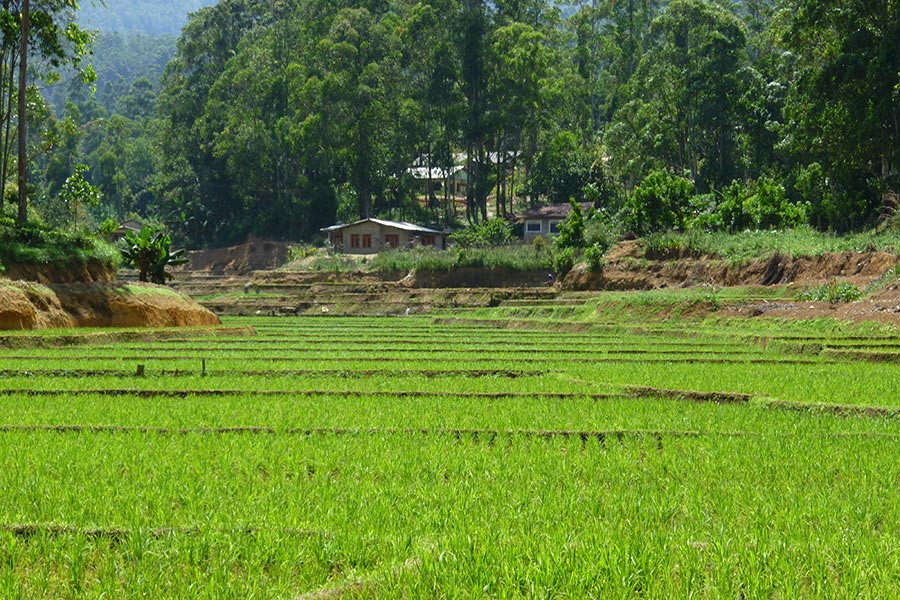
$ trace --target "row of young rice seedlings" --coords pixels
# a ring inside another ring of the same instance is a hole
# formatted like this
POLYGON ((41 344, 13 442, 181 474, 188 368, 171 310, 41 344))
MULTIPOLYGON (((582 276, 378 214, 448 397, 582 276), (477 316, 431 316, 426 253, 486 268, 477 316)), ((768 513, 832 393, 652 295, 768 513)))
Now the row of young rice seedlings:
MULTIPOLYGON (((492 393, 527 394, 601 394, 623 390, 626 386, 647 387, 686 392, 742 393, 795 402, 897 407, 900 388, 897 364, 857 362, 759 363, 741 361, 734 363, 683 362, 654 363, 648 360, 623 362, 578 361, 518 362, 498 358, 478 363, 470 376, 462 370, 441 376, 440 371, 460 368, 460 360, 448 357, 440 361, 341 361, 242 361, 206 360, 206 376, 198 359, 171 364, 145 362, 144 377, 136 377, 133 364, 114 363, 115 373, 97 373, 94 377, 66 376, 73 363, 58 363, 59 372, 23 374, 36 363, 15 363, 18 375, 2 377, 4 390, 154 390, 186 391, 198 390, 298 392, 320 391, 365 393, 384 392, 492 393), (181 373, 175 377, 172 371, 181 368, 181 373)), ((110 365, 91 361, 84 364, 84 369, 101 369, 110 365)))
MULTIPOLYGON (((448 352, 432 359, 417 353, 381 354, 361 357, 351 349, 326 356, 248 356, 244 354, 230 356, 192 351, 176 358, 164 350, 156 358, 139 351, 133 356, 121 356, 124 350, 109 350, 120 355, 117 359, 106 359, 85 348, 43 350, 45 357, 0 352, 0 371, 8 369, 11 375, 2 377, 6 389, 77 389, 83 385, 79 379, 37 375, 28 377, 17 376, 30 369, 66 371, 116 369, 118 373, 109 375, 109 387, 117 386, 116 378, 124 379, 123 386, 132 389, 191 389, 196 385, 228 390, 232 369, 241 381, 241 390, 248 382, 252 389, 266 389, 272 381, 280 389, 307 389, 305 380, 313 376, 313 370, 350 374, 342 389, 378 390, 374 374, 384 370, 387 388, 394 389, 393 377, 406 370, 414 377, 416 370, 428 371, 421 377, 435 382, 439 389, 469 388, 474 381, 448 382, 439 380, 432 375, 445 369, 458 369, 461 364, 475 371, 503 370, 512 372, 569 373, 571 378, 591 387, 604 384, 648 386, 687 391, 740 392, 799 402, 895 406, 898 388, 895 365, 852 361, 836 362, 805 358, 775 357, 784 365, 725 357, 725 361, 715 355, 683 356, 681 360, 652 355, 636 357, 632 360, 607 360, 591 355, 570 357, 554 352, 551 346, 542 356, 494 354, 485 356, 448 352), (148 378, 133 377, 138 364, 143 364, 148 378), (208 378, 196 384, 205 367, 208 378), (355 371, 365 371, 365 377, 352 377, 355 371), (288 371, 285 377, 273 377, 280 371, 288 371), (180 377, 170 376, 181 369, 180 377)), ((494 389, 507 390, 520 386, 501 376, 494 389)), ((108 382, 90 378, 94 385, 108 382)))
POLYGON ((429 376, 442 371, 481 374, 493 371, 518 372, 550 372, 582 361, 530 357, 514 359, 506 357, 466 357, 464 361, 457 357, 428 357, 426 361, 421 356, 399 357, 358 357, 351 354, 345 357, 307 357, 301 360, 295 357, 247 356, 223 357, 190 356, 172 357, 134 357, 122 359, 88 356, 75 358, 43 357, 13 357, 0 360, 0 378, 7 381, 13 378, 35 374, 55 374, 61 377, 110 370, 122 376, 135 375, 138 365, 144 365, 144 373, 180 377, 186 374, 201 374, 205 363, 208 375, 222 375, 265 374, 270 371, 303 374, 310 372, 332 373, 363 376, 375 372, 383 372, 387 375, 420 372, 429 376))
MULTIPOLYGON (((252 319, 226 318, 226 325, 234 327, 252 327, 258 335, 251 337, 228 338, 210 337, 208 344, 251 344, 266 340, 276 343, 290 343, 305 340, 316 343, 370 341, 386 338, 424 344, 434 341, 450 342, 454 340, 470 342, 474 340, 487 344, 514 341, 524 345, 545 343, 555 339, 560 346, 617 343, 623 344, 638 343, 649 336, 658 341, 667 339, 676 344, 707 346, 713 343, 720 346, 734 341, 735 337, 746 337, 771 331, 763 325, 768 321, 740 321, 743 327, 726 330, 716 322, 708 326, 678 327, 647 325, 627 327, 591 325, 588 331, 559 330, 551 323, 539 324, 530 329, 510 329, 502 327, 445 325, 432 324, 426 319, 400 319, 386 320, 377 318, 333 319, 252 319)), ((808 325, 799 326, 778 322, 777 333, 783 339, 833 339, 881 340, 887 342, 895 338, 890 335, 878 335, 874 332, 868 332, 863 336, 853 333, 857 330, 819 332, 808 325)), ((180 339, 176 336, 168 342, 175 345, 195 344, 198 338, 194 334, 180 339)))
POLYGON ((332 368, 348 363, 370 364, 362 369, 371 368, 371 363, 395 363, 396 368, 408 368, 412 363, 434 371, 433 364, 458 369, 460 364, 476 370, 494 369, 531 363, 542 365, 546 369, 578 363, 603 362, 653 361, 730 362, 761 360, 809 361, 811 357, 784 356, 761 352, 751 347, 744 353, 713 349, 700 352, 662 349, 630 350, 612 348, 594 351, 559 351, 549 344, 541 349, 517 349, 512 342, 510 347, 489 351, 476 347, 414 349, 404 350, 389 346, 364 349, 353 347, 277 349, 247 347, 225 351, 220 349, 200 347, 169 348, 135 347, 44 349, 0 351, 0 370, 16 371, 31 368, 58 369, 68 367, 75 369, 126 367, 144 362, 159 368, 180 368, 184 365, 218 364, 221 369, 233 369, 235 365, 247 364, 247 370, 268 363, 277 369, 332 368))
POLYGON ((197 371, 188 376, 171 377, 166 373, 148 372, 145 376, 101 374, 90 378, 62 377, 52 374, 10 378, 4 387, 3 394, 20 389, 23 393, 45 391, 60 393, 67 391, 80 392, 87 390, 135 390, 158 391, 162 393, 195 391, 276 394, 287 392, 307 393, 320 392, 335 394, 348 393, 357 396, 371 394, 434 394, 438 396, 447 396, 472 394, 526 396, 535 395, 566 396, 597 393, 602 388, 604 392, 620 390, 620 387, 604 387, 602 382, 587 382, 573 379, 562 373, 546 373, 524 372, 520 375, 506 375, 468 376, 462 373, 444 375, 411 371, 402 373, 368 371, 361 377, 353 370, 333 372, 302 371, 297 374, 275 370, 269 370, 258 374, 229 373, 222 371, 210 371, 205 377, 197 371))
MULTIPOLYGON (((252 356, 225 357, 201 354, 156 360, 147 356, 110 359, 90 354, 78 357, 57 355, 52 350, 43 358, 14 355, 0 359, 0 374, 7 389, 79 389, 83 386, 138 389, 235 389, 332 389, 318 385, 319 379, 333 377, 340 385, 336 389, 371 391, 382 389, 414 389, 540 392, 603 391, 603 384, 653 386, 683 390, 761 393, 779 398, 778 385, 799 383, 822 386, 822 380, 809 378, 832 369, 858 385, 836 389, 831 393, 853 394, 858 391, 873 391, 879 385, 888 394, 895 384, 892 378, 875 382, 867 381, 872 374, 889 374, 892 365, 859 363, 827 363, 815 359, 763 358, 757 361, 715 356, 684 356, 681 360, 650 356, 605 361, 589 356, 558 356, 550 349, 545 356, 512 357, 500 354, 483 357, 450 353, 435 359, 419 355, 360 357, 348 351, 346 359, 339 356, 294 357, 252 356), (137 365, 143 365, 143 377, 135 377, 137 365), (94 375, 84 381, 79 373, 94 375), (757 388, 757 381, 766 385, 764 389, 757 388)), ((806 400, 821 401, 818 396, 806 400)))
POLYGON ((138 395, 126 392, 67 395, 7 395, 0 404, 0 432, 17 433, 31 430, 74 434, 95 432, 122 433, 143 429, 164 434, 203 433, 229 435, 324 435, 330 433, 350 435, 390 434, 400 436, 416 433, 443 435, 480 432, 487 437, 512 432, 538 437, 545 434, 589 438, 599 435, 728 436, 843 436, 876 435, 900 438, 900 419, 885 415, 846 417, 827 412, 790 410, 757 400, 721 404, 648 395, 637 397, 613 394, 600 398, 574 394, 566 398, 541 396, 485 397, 463 392, 453 396, 413 395, 385 392, 357 395, 337 393, 288 394, 275 396, 243 392, 218 396, 191 394, 180 396, 138 395))
POLYGON ((663 368, 656 364, 635 362, 609 364, 585 365, 579 371, 584 381, 601 380, 608 384, 638 385, 687 391, 744 393, 774 399, 800 403, 880 407, 900 409, 900 364, 853 361, 817 361, 808 363, 745 363, 716 365, 712 369, 708 365, 672 362, 663 368))
MULTIPOLYGON (((283 329, 274 336, 268 328, 254 326, 255 335, 222 335, 211 329, 207 337, 200 332, 187 337, 162 338, 158 341, 174 345, 194 344, 204 337, 207 344, 246 345, 264 341, 272 345, 285 344, 307 341, 310 345, 331 343, 335 341, 354 343, 365 341, 375 342, 387 339, 412 345, 426 345, 434 343, 449 344, 456 342, 475 342, 487 345, 501 344, 512 341, 528 346, 555 343, 563 347, 574 345, 608 345, 614 343, 634 344, 649 337, 683 345, 708 345, 712 343, 722 344, 733 340, 734 336, 717 333, 713 330, 704 331, 702 336, 696 335, 685 336, 683 331, 648 331, 642 328, 632 329, 591 329, 587 331, 558 330, 553 328, 527 329, 489 328, 461 329, 451 325, 438 328, 390 329, 375 327, 345 329, 339 326, 318 330, 309 330, 298 323, 296 327, 283 329)), ((108 345, 116 340, 107 338, 95 339, 84 336, 93 345, 108 345)), ((236 328, 232 327, 224 331, 247 332, 247 327, 236 328)), ((42 341, 45 345, 49 342, 42 337, 42 341)), ((124 339, 117 342, 128 342, 124 339)))
POLYGON ((83 364, 98 360, 140 361, 145 360, 149 362, 235 360, 245 359, 278 361, 282 363, 316 363, 341 360, 407 362, 411 360, 440 361, 456 360, 477 366, 479 361, 539 362, 546 364, 565 364, 570 361, 585 362, 624 362, 641 360, 683 362, 730 362, 759 360, 766 361, 808 362, 813 357, 783 356, 762 353, 754 349, 747 351, 710 350, 701 352, 687 352, 680 350, 657 350, 650 348, 643 350, 575 350, 563 351, 548 345, 540 349, 502 348, 491 351, 477 346, 452 348, 408 349, 386 346, 365 349, 339 347, 324 349, 268 349, 264 347, 256 349, 224 350, 200 347, 179 349, 136 349, 108 350, 84 349, 79 352, 53 353, 46 351, 42 355, 38 352, 8 354, 1 359, 0 368, 20 362, 38 362, 64 358, 83 364))
MULTIPOLYGON (((391 563, 391 567, 383 572, 387 574, 378 580, 383 581, 385 577, 390 582, 395 582, 386 584, 389 589, 394 589, 390 586, 396 585, 396 580, 408 577, 404 569, 405 561, 398 566, 395 561, 391 563)), ((635 422, 640 423, 646 423, 647 419, 647 414, 658 414, 660 409, 658 407, 650 406, 648 411, 641 410, 636 413, 635 422)), ((383 406, 372 406, 368 412, 376 422, 379 417, 384 411, 383 406)), ((429 585, 426 578, 418 577, 414 577, 410 585, 412 585, 414 589, 420 589, 415 587, 425 581, 424 588, 427 592, 429 585)), ((265 403, 261 402, 253 403, 253 400, 247 401, 245 400, 247 407, 248 405, 251 409, 255 409, 254 414, 258 411, 262 405, 268 403, 270 399, 266 398, 265 403)), ((471 573, 466 572, 466 565, 471 566, 471 563, 467 563, 462 566, 462 571, 459 575, 465 579, 471 577, 471 573)), ((332 418, 333 418, 335 422, 340 421, 347 422, 347 417, 342 414, 335 413, 332 418)), ((424 408, 420 405, 407 407, 410 413, 417 413, 424 408)), ((496 402, 494 405, 497 408, 496 413, 504 414, 509 409, 505 406, 498 406, 496 402)), ((386 432, 382 432, 386 438, 397 439, 405 439, 402 435, 398 438, 397 434, 390 434, 386 432)), ((393 417, 397 419, 401 419, 406 423, 410 422, 408 417, 403 419, 403 411, 400 411, 393 417)), ((492 417, 491 411, 483 413, 482 418, 486 421, 490 421, 492 417)), ((289 406, 285 406, 281 408, 288 414, 294 414, 295 411, 289 406)), ((446 413, 448 407, 443 405, 444 412, 434 413, 436 419, 446 413)), ((352 414, 358 407, 353 408, 353 405, 349 405, 347 414, 352 414)), ((419 564, 425 564, 428 559, 428 555, 424 558, 419 558, 419 564)), ((217 408, 213 407, 208 407, 209 414, 215 414, 217 408)), ((387 397, 384 401, 392 403, 398 400, 395 398, 387 397)), ((540 415, 535 418, 543 421, 550 417, 544 415, 540 415)), ((891 422, 887 419, 885 422, 885 429, 889 431, 891 422)), ((650 445, 656 447, 658 452, 658 440, 653 440, 650 445)), ((613 407, 613 412, 621 412, 621 407, 613 407)), ((137 420, 142 420, 140 413, 145 409, 141 409, 138 414, 137 420)), ((589 438, 589 443, 594 443, 595 439, 593 438, 589 438)), ((817 418, 825 418, 825 415, 816 415, 817 418)), ((321 422, 322 418, 321 417, 312 419, 321 422)), ((146 410, 153 411, 153 408, 149 407, 145 407, 146 410)), ((349 436, 353 439, 356 439, 361 436, 349 436)), ((406 585, 401 583, 400 587, 405 589, 406 585)), ((454 589, 452 583, 443 585, 451 585, 450 589, 454 589)), ((222 436, 212 436, 215 440, 222 436)), ((277 586, 270 586, 266 589, 272 589, 277 586)), ((679 416, 683 413, 679 410, 677 414, 679 416)), ((758 411, 762 414, 766 414, 766 411, 758 411)), ((666 447, 668 447, 668 438, 666 438, 666 447)), ((581 420, 577 417, 575 417, 576 422, 581 420)), ((89 434, 92 435, 104 435, 99 433, 97 434, 89 434)), ((439 419, 437 422, 446 422, 439 419)), ((727 422, 727 419, 723 419, 722 422, 727 422)), ((538 588, 540 589, 541 585, 539 581, 538 588)), ((378 435, 373 436, 379 440, 378 435)), ((20 432, 14 435, 19 435, 23 433, 20 432)), ((438 588, 442 585, 438 582, 438 588)), ((362 436, 363 437, 374 437, 372 436, 362 436)), ((721 417, 723 415, 719 414, 717 416, 721 417)), ((861 431, 865 431, 864 426, 861 431)), ((542 441, 546 446, 546 441, 542 441)), ((335 435, 335 437, 340 437, 342 436, 335 435)), ((223 584, 220 580, 219 585, 223 584)), ((761 429, 765 429, 765 427, 760 427, 761 429)), ((297 436, 288 436, 292 438, 297 436)), ((529 440, 534 438, 525 438, 529 440)), ((861 423, 866 421, 860 420, 861 423)), ((262 437, 271 437, 269 436, 261 436, 262 437)), ((806 423, 810 421, 802 421, 806 423)), ((9 435, 13 435, 11 431, 9 435)), ((553 442, 556 443, 563 443, 561 442, 553 442)), ((547 549, 552 551, 552 548, 547 549)), ((46 434, 48 432, 41 432, 46 434)), ((253 436, 255 438, 260 436, 253 436)), ((699 542, 702 544, 706 542, 699 542)), ((547 585, 546 583, 542 585, 547 585)))
POLYGON ((840 362, 818 362, 756 363, 749 361, 724 362, 707 360, 658 363, 648 359, 624 361, 566 360, 536 360, 514 361, 499 356, 460 368, 459 357, 445 357, 439 361, 370 359, 335 360, 211 359, 202 362, 196 357, 179 361, 59 361, 13 360, 0 367, 14 367, 2 380, 6 390, 54 390, 105 389, 182 390, 205 389, 220 390, 375 391, 452 391, 461 390, 530 393, 603 393, 626 386, 653 387, 690 392, 737 392, 799 402, 896 406, 898 386, 897 365, 881 363, 840 362), (78 369, 99 371, 92 377, 78 377, 78 369), (144 377, 134 376, 137 363, 145 365, 144 377), (441 371, 457 369, 451 376, 440 376, 441 371))
POLYGON ((64 435, 44 432, 0 434, 1 482, 0 513, 5 521, 0 576, 5 597, 95 597, 104 589, 116 595, 176 598, 206 596, 293 597, 323 587, 355 586, 374 597, 573 596, 616 596, 681 597, 702 592, 717 596, 774 597, 888 597, 900 576, 895 533, 900 525, 896 486, 900 465, 893 457, 896 441, 877 437, 840 438, 807 436, 673 437, 632 436, 587 440, 506 435, 488 443, 470 436, 398 435, 253 436, 167 435, 141 433, 64 435), (16 532, 15 524, 42 524, 31 537, 16 532))
POLYGON ((351 337, 365 335, 369 332, 397 336, 405 332, 414 338, 418 336, 439 338, 461 336, 487 340, 513 338, 525 341, 541 341, 554 332, 567 338, 583 339, 602 338, 623 339, 645 336, 668 337, 686 342, 697 339, 705 343, 716 340, 726 343, 735 339, 759 337, 801 341, 827 341, 838 344, 841 340, 869 343, 896 344, 896 328, 873 323, 849 324, 830 319, 806 320, 756 319, 736 318, 732 319, 714 318, 695 323, 675 322, 648 323, 643 321, 632 323, 588 323, 582 332, 579 324, 560 324, 552 322, 532 323, 525 329, 518 325, 511 329, 504 326, 503 320, 473 320, 457 319, 446 322, 424 318, 400 319, 367 318, 325 319, 269 319, 225 318, 228 325, 252 325, 262 336, 291 337, 300 332, 311 337, 326 339, 346 333, 351 337))
MULTIPOLYGON (((745 355, 762 354, 765 348, 752 344, 735 345, 734 340, 681 339, 671 336, 629 335, 602 337, 580 334, 557 335, 546 332, 537 340, 523 341, 513 332, 489 341, 476 335, 457 338, 451 341, 431 339, 421 333, 416 340, 380 335, 377 331, 348 337, 334 335, 330 338, 310 340, 299 333, 291 339, 272 340, 262 336, 247 338, 220 338, 177 340, 167 340, 151 343, 92 344, 90 348, 92 356, 161 356, 182 354, 186 351, 200 352, 214 356, 228 356, 249 352, 263 352, 276 357, 310 354, 360 352, 369 354, 400 351, 430 355, 458 352, 486 352, 510 355, 549 352, 560 354, 598 356, 620 353, 675 355, 682 354, 708 354, 722 352, 745 355)), ((49 349, 40 348, 7 350, 17 356, 41 356, 47 353, 77 357, 83 353, 83 347, 64 347, 49 349)))
POLYGON ((752 356, 765 354, 761 348, 728 346, 710 347, 693 347, 689 349, 676 345, 648 344, 646 340, 641 344, 576 347, 558 347, 549 342, 539 346, 518 346, 513 339, 505 344, 486 346, 474 342, 440 346, 383 342, 368 343, 363 340, 355 344, 312 346, 299 341, 293 346, 273 347, 261 342, 258 346, 247 345, 237 346, 210 346, 199 344, 173 347, 151 346, 136 346, 112 348, 95 348, 90 351, 101 357, 105 353, 114 353, 126 356, 155 356, 176 355, 194 352, 200 354, 223 356, 237 356, 251 352, 262 352, 275 357, 338 355, 346 355, 350 353, 369 355, 384 354, 398 356, 421 355, 425 357, 453 354, 481 354, 488 353, 509 356, 550 353, 563 356, 603 357, 613 355, 625 355, 632 354, 668 356, 726 354, 752 356))

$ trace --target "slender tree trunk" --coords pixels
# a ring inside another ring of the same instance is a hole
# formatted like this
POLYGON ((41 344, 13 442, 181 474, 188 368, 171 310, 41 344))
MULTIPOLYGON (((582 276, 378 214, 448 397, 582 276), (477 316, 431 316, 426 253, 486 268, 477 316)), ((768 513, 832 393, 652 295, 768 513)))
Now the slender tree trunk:
POLYGON ((22 8, 21 39, 18 100, 18 184, 19 188, 18 217, 17 224, 22 227, 27 224, 27 155, 26 138, 27 132, 26 119, 27 63, 28 39, 30 25, 30 0, 24 0, 22 8))
POLYGON ((502 150, 502 146, 500 140, 502 139, 500 134, 498 134, 494 147, 495 148, 496 172, 495 201, 495 217, 500 217, 502 213, 501 203, 502 197, 501 187, 502 181, 502 164, 500 158, 502 150))
MULTIPOLYGON (((4 151, 7 147, 8 126, 10 115, 11 103, 7 102, 8 94, 11 96, 12 90, 12 81, 8 89, 5 85, 6 80, 4 68, 6 67, 8 45, 5 43, 0 43, 0 104, 0 127, 2 127, 4 135, 0 136, 0 156, 2 156, 2 162, 0 162, 0 207, 5 203, 7 156, 4 151)), ((9 55, 13 54, 12 49, 9 49, 9 55)))
POLYGON ((471 142, 467 144, 467 170, 469 174, 469 181, 466 192, 466 210, 465 214, 467 222, 471 224, 476 222, 473 217, 475 204, 475 196, 477 173, 476 163, 473 158, 475 145, 471 142))

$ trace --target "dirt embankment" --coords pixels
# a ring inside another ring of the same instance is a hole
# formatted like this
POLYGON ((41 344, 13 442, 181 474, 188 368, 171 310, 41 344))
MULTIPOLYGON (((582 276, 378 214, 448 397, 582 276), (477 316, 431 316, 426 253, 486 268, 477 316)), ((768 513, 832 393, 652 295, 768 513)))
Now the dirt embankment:
POLYGON ((399 281, 402 285, 414 288, 499 288, 522 287, 539 287, 547 285, 547 270, 518 271, 510 269, 463 267, 447 271, 432 271, 414 270, 399 281))
POLYGON ((51 284, 45 285, 33 282, 0 280, 0 329, 39 329, 69 327, 159 327, 215 325, 220 323, 218 317, 192 300, 169 289, 149 284, 120 285, 108 283, 51 284))
POLYGON ((849 322, 860 322, 867 321, 900 326, 900 287, 892 285, 868 297, 852 302, 831 303, 819 301, 781 301, 755 302, 726 307, 716 313, 726 317, 766 317, 790 319, 815 319, 826 318, 849 322))
POLYGON ((886 272, 900 263, 900 256, 884 252, 862 253, 849 252, 824 254, 816 257, 793 257, 785 255, 777 255, 740 264, 733 264, 718 257, 689 255, 646 257, 636 241, 622 242, 609 251, 603 269, 591 271, 583 265, 575 269, 564 279, 563 288, 570 290, 640 290, 707 285, 723 287, 765 285, 818 285, 834 279, 845 280, 859 286, 864 286, 882 277, 886 272))
POLYGON ((233 247, 192 251, 187 254, 188 262, 181 270, 194 272, 203 271, 218 275, 248 275, 254 271, 260 271, 276 269, 285 263, 288 257, 288 245, 280 242, 266 241, 252 241, 233 247))

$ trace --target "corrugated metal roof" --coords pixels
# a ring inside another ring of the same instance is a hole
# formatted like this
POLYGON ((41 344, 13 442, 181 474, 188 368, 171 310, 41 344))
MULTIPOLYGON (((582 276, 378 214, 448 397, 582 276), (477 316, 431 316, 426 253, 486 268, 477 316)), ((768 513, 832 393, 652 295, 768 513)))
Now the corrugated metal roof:
POLYGON ((360 220, 349 224, 340 224, 320 229, 323 232, 330 232, 346 228, 367 222, 372 222, 384 226, 411 232, 442 235, 443 232, 431 229, 411 223, 372 218, 360 220))

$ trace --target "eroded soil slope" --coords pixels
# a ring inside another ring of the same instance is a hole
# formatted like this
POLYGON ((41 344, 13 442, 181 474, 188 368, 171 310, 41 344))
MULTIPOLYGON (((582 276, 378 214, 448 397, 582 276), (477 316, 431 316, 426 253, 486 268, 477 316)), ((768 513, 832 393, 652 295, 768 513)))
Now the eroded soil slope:
POLYGON ((68 327, 160 327, 216 325, 221 321, 215 315, 192 300, 171 290, 148 284, 135 284, 123 285, 107 283, 58 284, 44 285, 32 282, 0 280, 0 329, 38 329, 68 327))
POLYGON ((708 285, 726 287, 764 285, 818 285, 834 279, 845 280, 861 287, 878 279, 900 262, 900 256, 883 252, 861 253, 829 253, 814 257, 795 257, 778 255, 741 264, 734 264, 718 257, 682 255, 646 258, 637 241, 627 241, 612 248, 606 256, 603 268, 592 272, 583 265, 573 270, 563 282, 563 288, 570 290, 641 290, 708 285))

